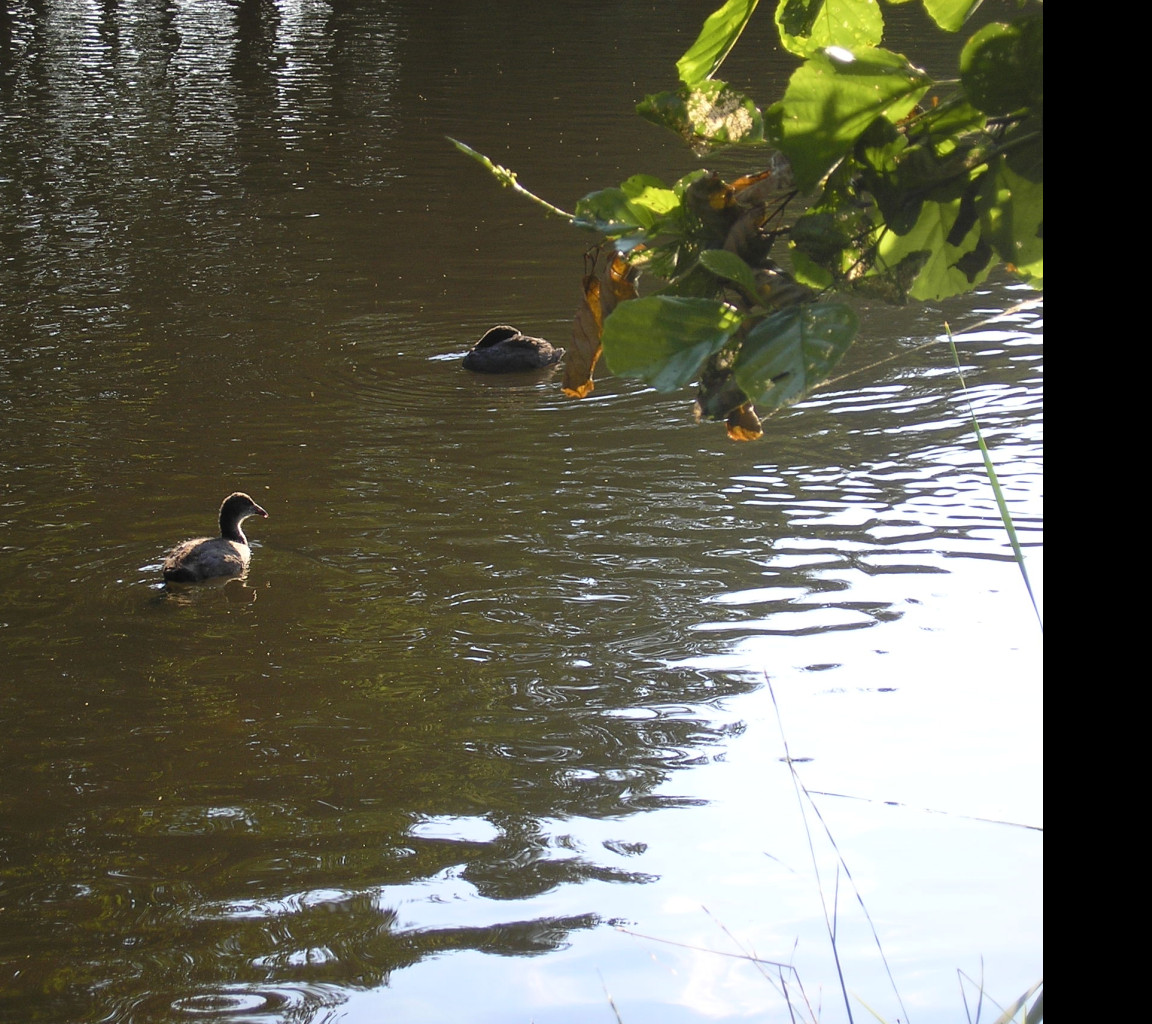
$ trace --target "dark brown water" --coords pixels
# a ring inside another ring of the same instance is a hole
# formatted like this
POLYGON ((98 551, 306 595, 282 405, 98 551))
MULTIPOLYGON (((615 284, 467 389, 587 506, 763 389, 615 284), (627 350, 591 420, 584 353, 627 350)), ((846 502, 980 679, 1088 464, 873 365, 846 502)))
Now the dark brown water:
MULTIPOLYGON (((827 820, 872 913, 912 1021, 956 1019, 956 969, 985 974, 992 995, 1010 1001, 1041 974, 1037 832, 976 818, 1039 825, 1039 631, 1003 534, 947 349, 920 345, 1030 297, 1002 282, 948 309, 869 310, 848 379, 771 424, 763 442, 741 447, 690 421, 688 395, 661 396, 607 377, 583 403, 563 399, 554 377, 483 379, 461 371, 458 357, 490 325, 506 321, 565 344, 588 239, 506 191, 444 141, 452 134, 518 171, 523 184, 562 205, 641 170, 674 180, 693 159, 631 112, 644 93, 665 87, 710 5, 120 2, 7 4, 0 23, 0 1013, 2 1021, 604 1021, 649 1022, 784 1018, 784 999, 746 963, 629 934, 796 962, 824 1021, 841 1019, 815 878, 766 681, 773 681, 790 747, 827 820), (255 554, 246 585, 173 592, 159 584, 159 560, 175 541, 210 531, 222 496, 247 489, 271 516, 247 523, 255 554)), ((966 379, 1039 584, 1042 322, 1032 309, 960 339, 966 379)), ((905 1019, 841 878, 841 921, 852 988, 889 1019, 905 1019)), ((754 29, 728 71, 766 98, 790 72, 766 25, 754 29)), ((836 869, 823 852, 820 881, 832 893, 836 869)))

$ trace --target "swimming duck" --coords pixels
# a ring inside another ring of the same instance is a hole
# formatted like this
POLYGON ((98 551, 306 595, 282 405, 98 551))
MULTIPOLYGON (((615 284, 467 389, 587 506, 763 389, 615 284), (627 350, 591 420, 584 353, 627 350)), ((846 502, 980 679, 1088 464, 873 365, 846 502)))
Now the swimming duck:
POLYGON ((220 538, 201 537, 183 541, 170 551, 163 562, 163 578, 169 582, 192 583, 215 577, 236 577, 245 575, 250 561, 251 551, 247 539, 241 528, 242 521, 251 516, 267 517, 268 513, 243 492, 234 492, 224 499, 219 512, 220 538))
POLYGON ((526 336, 517 329, 508 325, 500 325, 490 329, 469 351, 462 360, 464 368, 478 372, 493 373, 507 373, 538 369, 555 363, 561 359, 565 352, 564 348, 556 348, 544 339, 526 336))

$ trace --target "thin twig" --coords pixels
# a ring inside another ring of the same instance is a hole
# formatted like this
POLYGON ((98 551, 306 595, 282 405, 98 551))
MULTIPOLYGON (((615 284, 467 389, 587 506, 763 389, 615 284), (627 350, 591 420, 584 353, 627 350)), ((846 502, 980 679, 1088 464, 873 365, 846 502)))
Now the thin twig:
MULTIPOLYGON (((913 808, 924 813, 939 814, 987 823, 1007 826, 1043 832, 1043 827, 1029 824, 962 814, 930 808, 913 808)), ((826 791, 808 790, 809 794, 873 803, 878 803, 893 807, 908 808, 912 805, 890 800, 881 800, 849 794, 826 791)))
POLYGON ((575 215, 558 207, 519 184, 516 173, 492 161, 487 157, 466 144, 449 136, 445 136, 455 147, 481 164, 505 187, 509 187, 550 212, 571 222, 575 220, 575 215))
POLYGON ((672 946, 734 959, 747 961, 757 964, 763 964, 795 971, 794 965, 770 960, 748 954, 727 952, 641 933, 617 925, 617 930, 631 936, 672 946))
POLYGON ((810 1018, 814 1023, 817 1019, 813 1011, 801 978, 792 963, 782 964, 761 960, 747 950, 741 941, 729 930, 725 924, 714 916, 707 908, 702 906, 703 910, 735 945, 745 953, 756 965, 765 979, 775 986, 782 996, 789 1011, 791 1021, 795 1024, 796 1016, 788 990, 788 984, 785 978, 785 969, 794 976, 810 1018), (764 964, 776 967, 778 974, 775 980, 764 968, 764 964))
MULTIPOLYGON (((815 391, 839 382, 855 375, 904 358, 909 354, 929 348, 936 344, 948 334, 940 334, 927 341, 885 357, 860 367, 856 367, 836 377, 826 379, 813 386, 810 390, 815 391)), ((955 335, 969 333, 991 325, 1025 310, 1038 307, 1043 304, 1043 298, 1038 298, 1026 300, 992 316, 954 332, 955 335)))

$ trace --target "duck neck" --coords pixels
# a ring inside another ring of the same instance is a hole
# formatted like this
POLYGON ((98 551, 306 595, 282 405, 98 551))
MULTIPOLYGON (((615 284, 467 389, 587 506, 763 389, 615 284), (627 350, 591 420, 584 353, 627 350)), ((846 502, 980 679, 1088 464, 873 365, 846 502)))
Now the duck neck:
POLYGON ((239 543, 243 545, 247 545, 247 539, 241 528, 241 521, 222 515, 220 519, 220 528, 222 538, 239 543))

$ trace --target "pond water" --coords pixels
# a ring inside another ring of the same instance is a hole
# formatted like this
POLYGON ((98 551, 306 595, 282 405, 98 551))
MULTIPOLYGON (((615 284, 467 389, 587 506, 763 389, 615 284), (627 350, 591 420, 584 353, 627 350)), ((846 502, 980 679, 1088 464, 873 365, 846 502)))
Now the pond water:
MULTIPOLYGON (((0 10, 0 881, 0 1019, 15 1021, 673 1022, 789 1019, 786 998, 822 1021, 847 1020, 824 918, 831 917, 855 1019, 956 1021, 977 996, 961 970, 1006 1003, 1041 977, 1040 631, 972 437, 970 402, 992 450, 1038 596, 1042 589, 1042 310, 1029 306, 958 337, 967 396, 939 334, 979 324, 1032 296, 1004 280, 947 306, 861 309, 864 328, 838 382, 768 425, 763 441, 742 446, 691 420, 689 400, 604 376, 586 401, 564 399, 555 375, 490 379, 466 374, 458 358, 487 327, 503 321, 566 343, 589 239, 502 188, 444 140, 461 137, 561 206, 641 170, 674 181, 694 158, 632 113, 642 95, 666 87, 711 4, 476 4, 49 0, 0 10), (223 495, 246 489, 271 515, 247 523, 255 554, 246 584, 169 592, 158 582, 161 556, 178 539, 211 531, 223 495)), ((769 97, 791 71, 764 16, 734 54, 726 77, 769 97)), ((911 49, 921 28, 909 19, 895 33, 911 49)))

